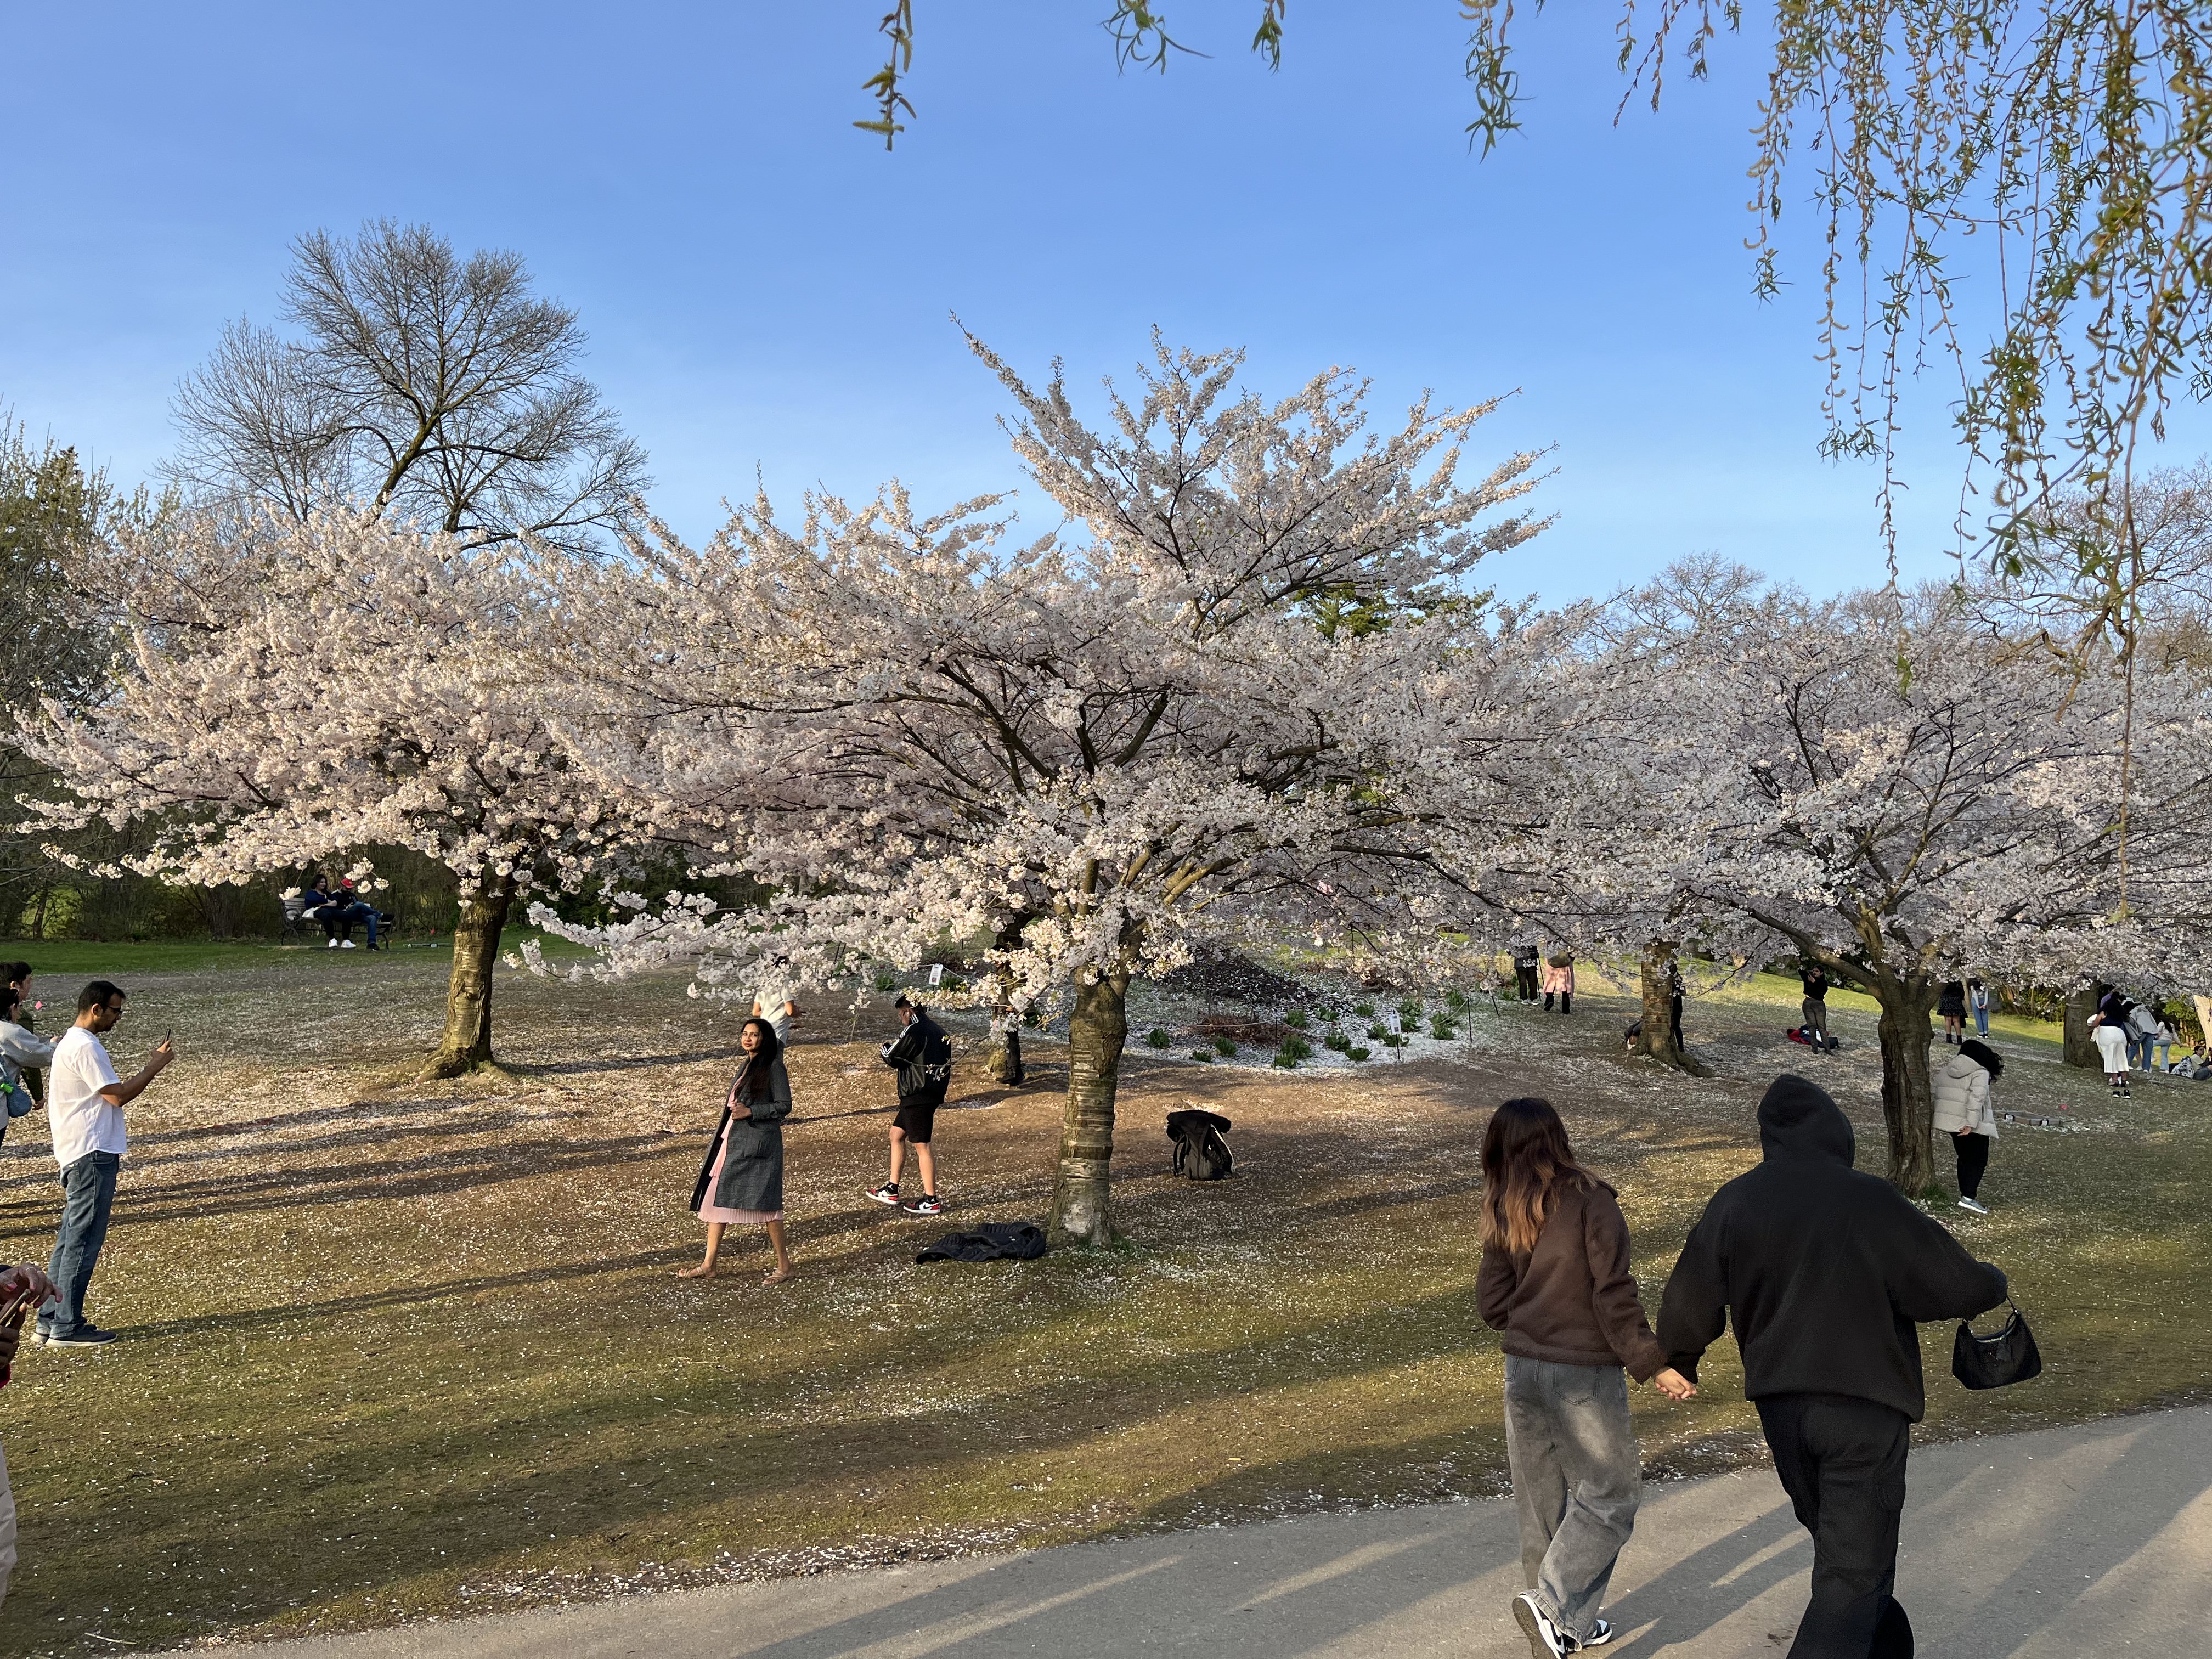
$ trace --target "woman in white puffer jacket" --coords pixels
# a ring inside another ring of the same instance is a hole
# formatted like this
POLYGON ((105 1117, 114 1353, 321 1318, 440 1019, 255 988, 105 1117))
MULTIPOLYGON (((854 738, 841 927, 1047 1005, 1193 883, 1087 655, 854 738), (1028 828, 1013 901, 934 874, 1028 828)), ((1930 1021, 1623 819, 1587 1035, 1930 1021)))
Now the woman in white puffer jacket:
POLYGON ((2002 1058, 1979 1039, 1970 1039, 1945 1063, 1935 1067, 1932 1078, 1935 1130, 1953 1136, 1960 1193, 1959 1206, 1978 1215, 1989 1212, 1978 1199, 1978 1188, 1988 1163, 1991 1145, 1998 1133, 1990 1097, 1990 1085, 2002 1072, 2002 1058))

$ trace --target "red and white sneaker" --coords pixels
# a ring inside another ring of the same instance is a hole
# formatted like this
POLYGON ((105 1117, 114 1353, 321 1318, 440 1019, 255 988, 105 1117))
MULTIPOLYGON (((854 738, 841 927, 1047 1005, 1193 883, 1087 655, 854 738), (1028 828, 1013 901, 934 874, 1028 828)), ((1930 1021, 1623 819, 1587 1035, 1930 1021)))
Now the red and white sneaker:
POLYGON ((864 1189, 864 1196, 888 1206, 897 1207, 901 1202, 900 1191, 897 1182, 887 1182, 877 1187, 864 1189))

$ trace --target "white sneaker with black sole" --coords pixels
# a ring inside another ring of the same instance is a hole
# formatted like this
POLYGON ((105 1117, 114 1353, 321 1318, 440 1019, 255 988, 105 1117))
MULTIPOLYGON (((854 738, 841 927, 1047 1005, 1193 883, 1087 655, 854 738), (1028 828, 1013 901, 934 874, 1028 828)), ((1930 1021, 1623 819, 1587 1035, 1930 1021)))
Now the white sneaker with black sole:
POLYGON ((1533 1659, 1560 1659, 1575 1650, 1570 1641, 1536 1602, 1531 1592, 1523 1591, 1515 1597, 1512 1606, 1514 1613, 1529 1643, 1533 1659))

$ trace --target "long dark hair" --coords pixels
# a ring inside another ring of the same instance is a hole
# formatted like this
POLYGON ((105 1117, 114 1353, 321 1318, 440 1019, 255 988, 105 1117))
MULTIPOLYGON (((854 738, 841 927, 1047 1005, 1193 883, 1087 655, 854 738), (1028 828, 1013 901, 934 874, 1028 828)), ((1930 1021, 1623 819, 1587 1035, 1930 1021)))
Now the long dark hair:
POLYGON ((1481 1157, 1485 1184, 1481 1205, 1481 1243, 1521 1255, 1533 1250, 1560 1190, 1588 1190, 1595 1182, 1576 1161, 1564 1125, 1551 1103, 1539 1097, 1518 1097, 1504 1102, 1492 1115, 1484 1137, 1481 1157))
POLYGON ((1977 1039, 1970 1039, 1960 1046, 1960 1056, 1973 1061, 1982 1066, 1992 1080, 2001 1077, 2004 1064, 2000 1054, 1987 1044, 1977 1039))
POLYGON ((746 1101, 758 1100, 768 1093, 767 1074, 769 1063, 779 1059, 783 1048, 770 1021, 755 1015, 747 1019, 744 1026, 758 1028, 760 1035, 757 1048, 743 1060, 732 1091, 746 1101))

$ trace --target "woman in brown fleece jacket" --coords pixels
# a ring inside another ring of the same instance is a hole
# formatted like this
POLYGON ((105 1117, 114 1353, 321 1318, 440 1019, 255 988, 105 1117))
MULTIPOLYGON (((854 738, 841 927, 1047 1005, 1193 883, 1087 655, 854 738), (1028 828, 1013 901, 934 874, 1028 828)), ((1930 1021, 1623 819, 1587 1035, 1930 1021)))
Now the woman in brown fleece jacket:
POLYGON ((1627 1228, 1613 1189, 1578 1166, 1557 1112, 1540 1098, 1508 1100, 1493 1115, 1484 1138, 1479 1310, 1486 1324, 1504 1333, 1506 1433, 1528 1588, 1512 1605, 1536 1659, 1547 1659, 1610 1641, 1613 1628, 1597 1614, 1616 1561, 1631 1533, 1640 1496, 1640 1455, 1631 1425, 1624 1370, 1677 1400, 1691 1398, 1695 1387, 1668 1364, 1637 1297, 1627 1228))

